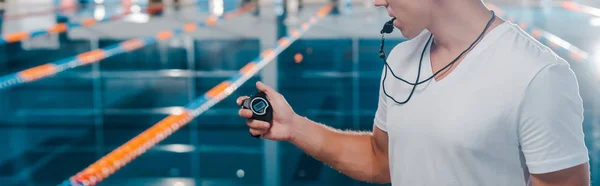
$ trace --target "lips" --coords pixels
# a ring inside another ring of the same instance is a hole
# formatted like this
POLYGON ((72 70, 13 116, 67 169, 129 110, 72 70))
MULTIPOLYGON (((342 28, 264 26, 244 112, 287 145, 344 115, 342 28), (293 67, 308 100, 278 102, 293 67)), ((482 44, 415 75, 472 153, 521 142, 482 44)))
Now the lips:
POLYGON ((393 21, 392 25, 393 24, 396 28, 400 29, 401 28, 401 24, 397 18, 393 21))

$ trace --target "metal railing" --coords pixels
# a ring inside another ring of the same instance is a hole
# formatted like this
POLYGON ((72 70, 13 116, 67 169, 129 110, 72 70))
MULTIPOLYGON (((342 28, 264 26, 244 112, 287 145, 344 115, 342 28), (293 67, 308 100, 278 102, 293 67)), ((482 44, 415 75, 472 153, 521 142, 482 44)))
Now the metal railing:
POLYGON ((66 58, 42 65, 38 66, 0 77, 0 90, 36 81, 76 67, 88 65, 110 57, 125 53, 131 52, 154 43, 168 39, 181 34, 184 32, 194 32, 198 27, 215 25, 219 19, 230 19, 254 9, 254 5, 247 5, 245 6, 228 12, 220 16, 210 16, 207 20, 195 23, 189 23, 180 28, 159 32, 154 36, 132 39, 99 49, 92 50, 78 55, 66 58))

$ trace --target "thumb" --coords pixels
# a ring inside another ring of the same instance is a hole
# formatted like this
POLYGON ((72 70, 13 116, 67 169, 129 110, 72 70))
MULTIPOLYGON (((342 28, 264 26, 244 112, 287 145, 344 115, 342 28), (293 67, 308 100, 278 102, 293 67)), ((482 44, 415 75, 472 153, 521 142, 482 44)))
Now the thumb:
POLYGON ((277 92, 267 85, 259 81, 256 84, 257 89, 262 92, 264 92, 267 96, 272 98, 276 97, 277 93, 277 92))

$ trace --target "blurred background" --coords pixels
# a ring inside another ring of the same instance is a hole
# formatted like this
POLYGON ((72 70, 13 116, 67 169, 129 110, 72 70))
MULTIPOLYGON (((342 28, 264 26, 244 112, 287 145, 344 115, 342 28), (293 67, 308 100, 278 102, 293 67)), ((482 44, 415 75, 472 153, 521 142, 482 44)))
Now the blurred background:
MULTIPOLYGON (((256 93, 254 82, 260 80, 279 90, 299 114, 336 128, 358 130, 371 130, 378 97, 379 81, 383 65, 378 57, 381 36, 378 32, 389 17, 383 8, 374 7, 370 0, 94 0, 0 0, 0 137, 0 185, 57 185, 70 178, 113 150, 170 115, 177 114, 189 108, 209 90, 233 76, 250 61, 264 61, 267 65, 218 102, 203 109, 200 115, 97 185, 169 185, 178 186, 207 185, 264 185, 269 186, 292 185, 375 185, 353 180, 319 162, 288 143, 267 141, 251 138, 243 120, 237 116, 236 97, 256 93), (308 21, 326 4, 332 5, 331 11, 317 20, 290 45, 279 46, 278 40, 308 21), (274 46, 282 50, 270 58, 260 58, 262 52, 274 46), (227 15, 245 5, 253 5, 254 9, 227 15), (227 17, 214 22, 204 22, 212 16, 227 17), (86 52, 97 49, 108 51, 101 55, 86 52), (156 33, 181 28, 185 26, 184 31, 156 33), (121 42, 137 38, 145 39, 126 43, 121 42)), ((522 28, 567 60, 577 75, 585 109, 584 131, 590 155, 593 184, 600 186, 599 154, 600 120, 600 83, 600 0, 485 0, 487 4, 501 11, 504 18, 520 24, 522 28)), ((405 40, 398 31, 386 37, 385 50, 389 52, 393 46, 405 40)))

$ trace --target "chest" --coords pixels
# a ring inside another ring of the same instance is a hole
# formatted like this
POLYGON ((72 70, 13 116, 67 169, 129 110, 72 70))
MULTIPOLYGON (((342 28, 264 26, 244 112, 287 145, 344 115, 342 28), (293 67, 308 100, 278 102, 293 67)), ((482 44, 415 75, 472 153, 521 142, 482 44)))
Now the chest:
MULTIPOLYGON (((517 134, 515 114, 516 105, 518 101, 518 92, 510 88, 511 85, 485 78, 471 79, 466 78, 458 82, 446 82, 442 81, 425 84, 417 89, 409 102, 403 105, 389 103, 387 117, 390 140, 394 143, 403 143, 408 142, 418 144, 443 148, 462 149, 476 151, 482 151, 493 146, 517 146, 517 134)), ((397 97, 402 97, 408 95, 411 86, 405 85, 394 85, 399 88, 391 94, 397 97)))

